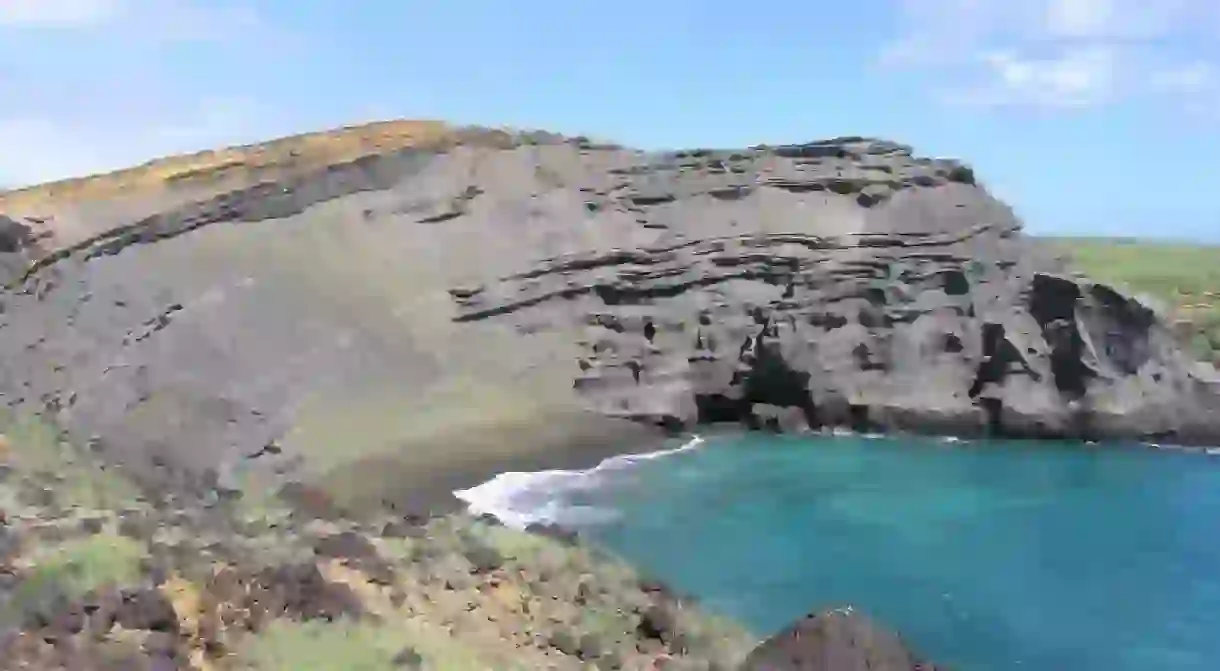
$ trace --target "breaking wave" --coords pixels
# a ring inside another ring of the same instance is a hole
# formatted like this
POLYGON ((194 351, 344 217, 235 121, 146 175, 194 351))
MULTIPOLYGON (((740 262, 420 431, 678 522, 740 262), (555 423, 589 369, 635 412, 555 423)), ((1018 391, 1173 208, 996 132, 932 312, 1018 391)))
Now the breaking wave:
POLYGON ((680 447, 638 454, 621 455, 608 458, 588 470, 552 470, 533 472, 506 472, 472 488, 454 491, 453 495, 465 503, 469 512, 476 515, 492 515, 507 527, 523 529, 533 524, 568 526, 595 524, 614 520, 617 515, 614 511, 594 506, 582 505, 573 501, 574 495, 592 490, 604 485, 608 476, 631 468, 640 463, 696 449, 705 439, 696 435, 680 447))

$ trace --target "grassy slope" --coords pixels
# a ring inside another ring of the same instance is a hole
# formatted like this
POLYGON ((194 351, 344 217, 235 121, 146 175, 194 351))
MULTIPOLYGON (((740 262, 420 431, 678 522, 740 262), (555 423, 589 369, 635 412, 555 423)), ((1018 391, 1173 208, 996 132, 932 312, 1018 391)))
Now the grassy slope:
POLYGON ((1146 240, 1074 238, 1050 238, 1047 242, 1064 255, 1071 268, 1095 279, 1116 285, 1138 295, 1151 296, 1167 312, 1167 316, 1198 358, 1220 364, 1220 246, 1191 245, 1186 243, 1164 243, 1146 240))
POLYGON ((49 426, 0 420, 0 554, 0 655, 19 668, 36 670, 64 668, 151 669, 152 659, 173 655, 182 667, 202 671, 328 671, 416 669, 455 671, 558 669, 648 669, 660 658, 674 656, 699 669, 713 662, 730 667, 748 652, 754 638, 738 627, 654 590, 628 567, 591 548, 493 526, 458 515, 407 523, 391 518, 362 521, 315 518, 287 508, 282 502, 248 496, 207 504, 188 498, 153 503, 125 482, 122 473, 99 469, 94 457, 60 443, 49 426), (67 660, 104 660, 112 666, 74 666, 67 660), (5 649, 6 632, 20 631, 13 649, 5 649), (315 575, 312 583, 290 576, 315 575))

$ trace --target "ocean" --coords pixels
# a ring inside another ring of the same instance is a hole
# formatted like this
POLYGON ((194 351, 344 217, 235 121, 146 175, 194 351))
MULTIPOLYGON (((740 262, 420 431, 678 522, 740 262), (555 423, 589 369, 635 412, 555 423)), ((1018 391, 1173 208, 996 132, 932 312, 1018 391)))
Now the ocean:
POLYGON ((609 460, 592 470, 505 474, 485 485, 457 493, 476 511, 494 514, 513 527, 541 521, 571 526, 680 591, 768 636, 809 611, 850 604, 896 629, 921 656, 957 670, 1214 671, 1220 663, 1220 458, 1206 453, 1135 446, 1044 442, 968 441, 858 436, 796 437, 750 434, 695 439, 674 450, 609 460))

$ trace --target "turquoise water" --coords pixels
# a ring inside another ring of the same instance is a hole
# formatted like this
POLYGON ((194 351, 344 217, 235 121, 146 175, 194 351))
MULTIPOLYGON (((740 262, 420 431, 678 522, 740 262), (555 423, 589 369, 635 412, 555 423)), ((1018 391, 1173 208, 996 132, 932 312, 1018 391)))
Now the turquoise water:
POLYGON ((711 440, 700 449, 648 461, 605 475, 600 488, 568 493, 569 502, 616 509, 620 518, 587 529, 596 539, 667 582, 767 635, 810 610, 851 603, 896 629, 923 655, 959 670, 1188 671, 1220 668, 1220 458, 1194 453, 1047 443, 946 443, 929 440, 845 438, 801 439, 759 435, 711 440))

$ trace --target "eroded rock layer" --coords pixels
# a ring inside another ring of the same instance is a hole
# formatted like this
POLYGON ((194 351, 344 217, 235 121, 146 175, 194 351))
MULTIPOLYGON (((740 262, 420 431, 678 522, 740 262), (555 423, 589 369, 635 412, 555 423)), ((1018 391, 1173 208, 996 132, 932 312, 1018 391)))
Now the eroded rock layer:
POLYGON ((168 197, 79 204, 62 214, 73 236, 54 239, 55 223, 0 220, 0 266, 10 281, 0 313, 0 392, 10 409, 47 413, 70 432, 143 468, 209 481, 307 470, 338 482, 358 480, 360 493, 378 492, 378 477, 402 489, 395 457, 410 452, 413 468, 463 458, 493 464, 513 443, 538 453, 572 443, 639 440, 631 426, 728 421, 784 429, 819 427, 1220 443, 1220 397, 1214 375, 1193 364, 1149 307, 1106 286, 1067 277, 1024 238, 1012 210, 989 195, 961 162, 918 158, 904 145, 858 137, 750 150, 649 153, 539 135, 380 154, 249 186, 193 187, 168 197))

